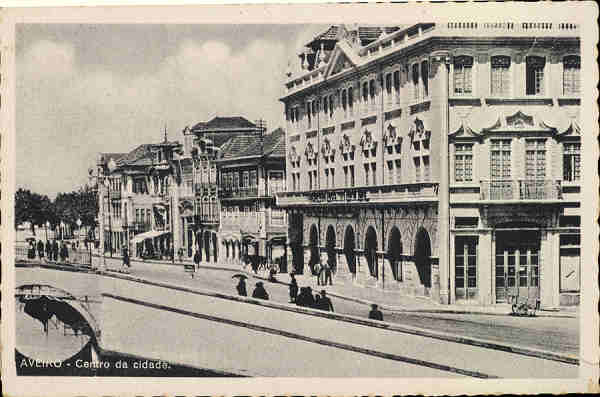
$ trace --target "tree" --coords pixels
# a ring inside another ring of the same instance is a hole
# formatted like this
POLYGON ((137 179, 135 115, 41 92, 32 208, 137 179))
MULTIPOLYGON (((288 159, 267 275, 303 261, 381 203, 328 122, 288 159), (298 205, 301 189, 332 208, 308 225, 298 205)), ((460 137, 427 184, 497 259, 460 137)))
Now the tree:
POLYGON ((45 224, 45 222, 51 220, 53 216, 52 203, 47 196, 38 194, 25 189, 19 188, 15 194, 15 228, 19 225, 25 222, 29 222, 33 234, 35 234, 35 225, 40 226, 45 224))

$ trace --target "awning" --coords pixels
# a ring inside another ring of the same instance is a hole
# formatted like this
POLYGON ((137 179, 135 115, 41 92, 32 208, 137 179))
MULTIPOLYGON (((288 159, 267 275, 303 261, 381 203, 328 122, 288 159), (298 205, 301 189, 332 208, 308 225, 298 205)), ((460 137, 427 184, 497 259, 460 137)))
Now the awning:
POLYGON ((150 238, 154 238, 170 232, 164 231, 157 231, 153 230, 151 231, 145 232, 134 236, 132 240, 133 243, 137 243, 150 238))

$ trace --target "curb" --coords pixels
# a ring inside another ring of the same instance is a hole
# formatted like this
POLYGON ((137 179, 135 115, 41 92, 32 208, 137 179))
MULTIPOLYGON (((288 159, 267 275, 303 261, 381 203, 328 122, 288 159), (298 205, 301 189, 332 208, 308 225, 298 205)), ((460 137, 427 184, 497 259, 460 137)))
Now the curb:
POLYGON ((480 347, 533 357, 575 365, 579 365, 579 359, 573 356, 518 346, 501 344, 496 342, 444 333, 413 327, 366 319, 354 316, 322 311, 315 309, 300 307, 294 305, 279 303, 252 298, 236 296, 214 291, 193 289, 193 288, 153 281, 137 277, 105 272, 99 272, 99 274, 114 278, 191 293, 261 306, 269 308, 283 310, 341 321, 384 329, 396 332, 411 334, 426 337, 457 343, 480 347))

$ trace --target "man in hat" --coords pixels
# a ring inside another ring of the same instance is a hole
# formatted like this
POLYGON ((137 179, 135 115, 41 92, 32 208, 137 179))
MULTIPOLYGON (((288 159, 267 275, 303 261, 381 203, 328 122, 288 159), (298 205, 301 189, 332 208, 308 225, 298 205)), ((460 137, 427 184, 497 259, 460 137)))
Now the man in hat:
POLYGON ((265 290, 262 282, 257 282, 255 288, 253 292, 252 297, 255 298, 267 300, 269 299, 269 296, 266 290, 265 290))
POLYGON ((290 301, 291 303, 295 303, 298 292, 298 286, 294 273, 290 273, 291 280, 289 285, 289 289, 290 301))
POLYGON ((326 294, 326 290, 321 290, 321 297, 319 301, 319 306, 318 308, 325 311, 329 311, 334 312, 334 309, 332 303, 330 299, 326 294))
POLYGON ((369 313, 369 319, 377 320, 379 321, 383 321, 383 316, 382 312, 378 309, 378 305, 376 304, 372 304, 371 306, 372 308, 370 312, 369 313))

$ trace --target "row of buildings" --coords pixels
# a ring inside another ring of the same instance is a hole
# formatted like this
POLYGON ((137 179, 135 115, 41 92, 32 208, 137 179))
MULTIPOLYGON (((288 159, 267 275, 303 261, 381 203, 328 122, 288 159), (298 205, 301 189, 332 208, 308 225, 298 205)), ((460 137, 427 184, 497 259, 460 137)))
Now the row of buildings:
POLYGON ((199 251, 203 262, 227 261, 237 263, 243 260, 254 263, 267 262, 284 262, 287 220, 283 211, 274 207, 276 193, 285 187, 284 179, 285 138, 281 128, 266 135, 264 124, 255 124, 242 117, 217 117, 183 130, 183 143, 164 139, 161 143, 142 144, 127 153, 100 153, 95 174, 98 178, 100 243, 108 255, 119 254, 126 248, 133 257, 154 258, 169 258, 173 256, 189 260, 199 251))
POLYGON ((142 146, 128 154, 102 154, 98 168, 111 182, 99 190, 112 224, 102 221, 101 228, 113 234, 102 238, 113 247, 129 242, 144 248, 143 239, 163 239, 165 247, 182 247, 189 258, 195 247, 203 251, 203 259, 281 258, 282 271, 307 273, 325 252, 335 271, 336 281, 428 298, 441 303, 493 304, 507 302, 513 294, 537 298, 545 308, 578 303, 580 283, 580 181, 581 177, 580 78, 580 27, 570 23, 463 22, 431 23, 378 27, 335 24, 308 42, 299 55, 297 72, 287 69, 282 99, 286 128, 265 136, 261 127, 240 118, 217 118, 184 130, 184 145, 173 142, 142 146))

